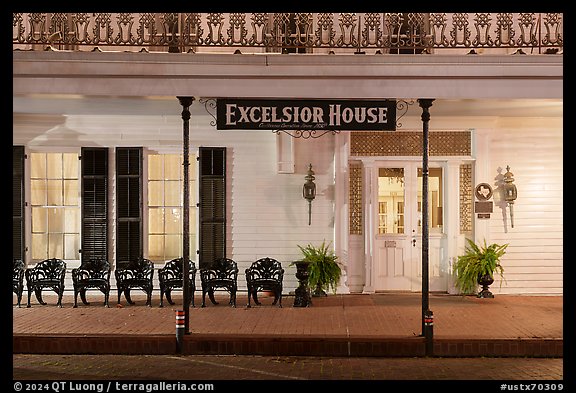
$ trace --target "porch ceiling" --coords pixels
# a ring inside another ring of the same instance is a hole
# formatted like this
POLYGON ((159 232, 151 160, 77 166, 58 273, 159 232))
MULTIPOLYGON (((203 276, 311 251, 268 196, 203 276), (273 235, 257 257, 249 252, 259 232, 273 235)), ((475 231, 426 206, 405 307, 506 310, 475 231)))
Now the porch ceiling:
MULTIPOLYGON (((117 97, 66 95, 38 94, 34 95, 13 95, 13 114, 86 115, 142 115, 179 116, 182 108, 175 96, 131 97, 117 97)), ((563 99, 436 99, 432 108, 434 116, 489 117, 563 117, 563 99)), ((203 105, 196 100, 190 109, 193 116, 209 116, 203 105)), ((410 111, 409 115, 420 116, 420 111, 410 111)))
MULTIPOLYGON (((180 115, 181 107, 175 96, 215 97, 351 98, 364 99, 396 98, 401 99, 436 98, 433 107, 434 116, 514 117, 562 117, 563 68, 562 56, 538 55, 528 56, 508 55, 504 56, 406 55, 382 56, 354 55, 242 55, 146 53, 38 52, 14 51, 13 56, 13 114, 89 115, 180 115)), ((210 116, 198 100, 191 106, 192 116, 210 116)), ((421 111, 410 111, 407 116, 419 116, 421 111)))
POLYGON ((172 96, 220 97, 328 98, 370 99, 415 97, 445 99, 561 99, 563 95, 563 56, 557 55, 325 55, 318 54, 294 55, 243 55, 140 53, 45 52, 15 51, 13 55, 13 93, 17 95, 36 94, 53 94, 127 97, 172 96))

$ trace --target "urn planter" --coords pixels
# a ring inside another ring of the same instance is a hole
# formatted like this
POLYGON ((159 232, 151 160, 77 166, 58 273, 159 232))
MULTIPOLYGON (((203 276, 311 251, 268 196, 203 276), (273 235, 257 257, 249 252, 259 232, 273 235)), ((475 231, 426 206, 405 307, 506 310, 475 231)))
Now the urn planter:
POLYGON ((314 289, 313 296, 327 296, 328 290, 336 294, 336 288, 339 284, 342 272, 338 257, 325 241, 319 247, 309 244, 304 247, 298 246, 303 256, 302 261, 308 262, 308 286, 314 289))
POLYGON ((494 274, 498 272, 503 280, 504 269, 500 263, 501 258, 506 252, 507 244, 500 245, 495 243, 488 245, 484 242, 483 246, 479 246, 470 239, 466 239, 467 243, 464 254, 459 256, 453 268, 455 275, 455 286, 463 294, 469 294, 474 293, 480 284, 483 288, 477 294, 478 298, 492 298, 495 296, 489 291, 489 287, 494 281, 494 274))
POLYGON ((480 292, 478 293, 477 297, 480 298, 494 298, 494 296, 490 290, 489 291, 489 286, 494 282, 494 278, 489 274, 478 275, 478 283, 482 288, 480 292))

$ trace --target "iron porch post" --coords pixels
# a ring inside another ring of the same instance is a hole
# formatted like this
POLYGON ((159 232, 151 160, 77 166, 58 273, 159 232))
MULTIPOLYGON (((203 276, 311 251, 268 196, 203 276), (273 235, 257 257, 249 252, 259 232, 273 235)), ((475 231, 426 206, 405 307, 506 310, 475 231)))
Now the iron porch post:
POLYGON ((422 199, 422 334, 425 338, 426 355, 429 356, 433 354, 433 326, 432 313, 429 308, 429 227, 428 212, 429 208, 428 203, 428 190, 429 170, 428 166, 429 150, 429 124, 430 116, 429 109, 432 105, 433 99, 418 99, 419 104, 422 109, 423 135, 422 170, 422 180, 423 184, 422 199))
POLYGON ((194 99, 193 97, 177 97, 183 108, 182 112, 183 126, 183 215, 183 253, 182 257, 183 263, 183 296, 184 318, 184 334, 190 334, 189 325, 189 304, 190 300, 189 285, 189 262, 190 258, 189 229, 189 144, 189 120, 191 116, 189 109, 194 99))

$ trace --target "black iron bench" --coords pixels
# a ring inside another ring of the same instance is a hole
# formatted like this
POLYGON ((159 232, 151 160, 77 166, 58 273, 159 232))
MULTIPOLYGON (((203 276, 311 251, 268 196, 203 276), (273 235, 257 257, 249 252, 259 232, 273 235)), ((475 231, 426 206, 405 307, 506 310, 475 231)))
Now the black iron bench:
POLYGON ((72 275, 74 290, 74 308, 77 308, 77 298, 79 293, 83 304, 87 305, 91 304, 86 299, 86 289, 90 288, 99 289, 104 295, 104 306, 109 307, 110 278, 111 268, 109 262, 103 259, 92 259, 85 261, 83 261, 79 268, 72 269, 72 275))
POLYGON ((23 286, 25 266, 22 260, 18 259, 13 259, 13 293, 17 295, 17 306, 20 307, 21 305, 21 300, 23 292, 23 286))
POLYGON ((123 292, 128 303, 132 305, 136 303, 132 301, 130 294, 131 289, 137 288, 145 292, 147 296, 146 305, 151 307, 151 300, 153 288, 153 282, 154 266, 153 262, 145 258, 140 258, 131 262, 124 268, 116 269, 115 274, 118 292, 118 303, 119 305, 122 292, 123 292))
POLYGON ((205 295, 208 294, 212 303, 216 305, 218 304, 214 297, 214 292, 216 288, 222 288, 229 292, 230 296, 229 304, 236 308, 236 301, 237 281, 238 271, 237 264, 234 260, 227 258, 219 258, 213 262, 210 266, 200 269, 200 273, 202 289, 202 303, 201 307, 205 307, 205 295))
POLYGON ((64 282, 66 271, 66 264, 63 260, 55 258, 44 260, 36 264, 36 267, 25 269, 25 275, 27 283, 28 296, 27 307, 31 307, 30 301, 32 292, 34 291, 39 304, 46 305, 42 298, 42 289, 52 289, 58 296, 57 306, 62 307, 62 298, 64 290, 64 282))
MULTIPOLYGON (((166 263, 164 267, 158 270, 158 276, 160 288, 160 307, 163 307, 163 299, 165 294, 168 303, 172 305, 176 304, 172 301, 171 292, 174 288, 183 288, 183 266, 183 258, 176 258, 166 263)), ((195 287, 196 267, 193 261, 189 260, 188 273, 188 277, 189 287, 188 292, 190 297, 188 304, 184 307, 189 307, 191 302, 193 307, 195 306, 194 297, 195 287)))
POLYGON ((247 307, 251 308, 251 297, 257 305, 261 304, 257 297, 257 293, 263 291, 272 291, 274 294, 273 306, 277 304, 282 308, 282 291, 284 270, 282 267, 280 262, 272 258, 266 257, 253 262, 251 266, 245 270, 248 293, 248 302, 247 307))

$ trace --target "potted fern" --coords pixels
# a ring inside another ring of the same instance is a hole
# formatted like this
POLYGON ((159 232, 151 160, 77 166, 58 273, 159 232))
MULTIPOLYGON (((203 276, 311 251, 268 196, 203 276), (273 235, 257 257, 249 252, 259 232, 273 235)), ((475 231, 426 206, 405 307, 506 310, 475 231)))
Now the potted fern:
POLYGON ((494 274, 498 273, 503 280, 504 269, 500 263, 501 258, 506 252, 507 244, 500 245, 495 243, 487 245, 485 240, 482 246, 477 245, 473 240, 466 239, 467 243, 464 254, 459 256, 453 268, 455 275, 455 286, 464 294, 469 294, 475 292, 479 284, 482 285, 482 289, 476 296, 480 298, 492 298, 495 296, 487 289, 494 281, 494 274))
POLYGON ((338 261, 338 257, 325 241, 318 247, 309 244, 304 247, 298 245, 303 257, 301 260, 308 263, 308 281, 309 287, 314 289, 312 296, 327 296, 326 291, 332 291, 335 295, 341 276, 341 268, 338 261))

